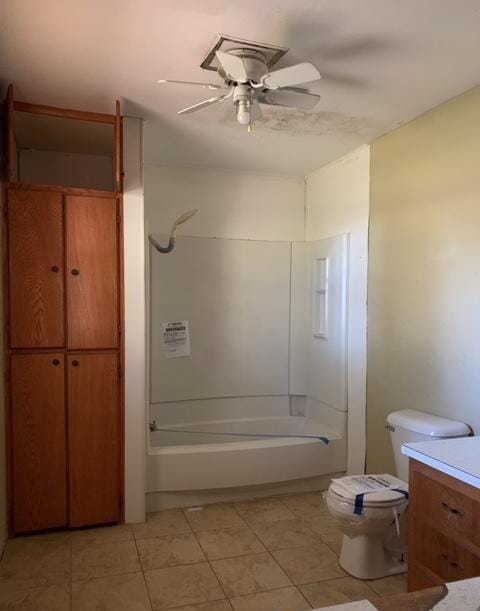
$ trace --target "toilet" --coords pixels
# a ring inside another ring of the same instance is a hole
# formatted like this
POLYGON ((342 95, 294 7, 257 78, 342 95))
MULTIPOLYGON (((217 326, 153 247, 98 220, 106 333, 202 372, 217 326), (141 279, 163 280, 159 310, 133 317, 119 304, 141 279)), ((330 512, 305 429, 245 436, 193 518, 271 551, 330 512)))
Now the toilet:
POLYGON ((325 497, 329 512, 344 534, 339 562, 342 567, 353 576, 360 579, 374 579, 405 572, 407 568, 406 514, 408 505, 408 458, 401 453, 402 443, 469 436, 471 432, 470 427, 464 423, 409 409, 392 412, 387 418, 386 428, 389 430, 394 453, 396 477, 388 474, 348 476, 332 480, 325 497))

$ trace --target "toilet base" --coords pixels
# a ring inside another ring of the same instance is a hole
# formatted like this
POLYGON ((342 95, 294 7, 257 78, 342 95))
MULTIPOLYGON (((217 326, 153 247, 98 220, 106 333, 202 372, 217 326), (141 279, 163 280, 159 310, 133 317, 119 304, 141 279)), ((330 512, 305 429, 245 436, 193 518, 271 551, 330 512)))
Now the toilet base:
POLYGON ((381 535, 361 535, 354 537, 350 537, 344 534, 339 562, 346 572, 359 579, 376 579, 392 575, 403 573, 407 571, 407 562, 402 559, 395 558, 388 553, 383 544, 383 540, 381 535))

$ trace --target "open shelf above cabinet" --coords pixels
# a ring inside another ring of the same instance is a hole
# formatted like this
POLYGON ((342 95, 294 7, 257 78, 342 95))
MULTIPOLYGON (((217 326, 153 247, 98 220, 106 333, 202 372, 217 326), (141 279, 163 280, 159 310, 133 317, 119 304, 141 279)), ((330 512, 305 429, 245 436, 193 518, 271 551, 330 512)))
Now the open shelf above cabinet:
POLYGON ((18 182, 38 185, 71 187, 116 192, 122 192, 122 177, 121 124, 120 107, 117 101, 115 114, 97 113, 33 104, 14 99, 13 89, 10 85, 7 101, 8 123, 8 146, 7 177, 10 183, 18 182))

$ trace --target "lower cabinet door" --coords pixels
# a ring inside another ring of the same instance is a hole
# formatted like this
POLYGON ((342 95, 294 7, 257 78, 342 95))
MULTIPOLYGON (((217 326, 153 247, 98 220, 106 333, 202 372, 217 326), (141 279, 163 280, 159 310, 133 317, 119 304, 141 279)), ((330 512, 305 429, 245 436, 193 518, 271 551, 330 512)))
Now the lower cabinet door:
POLYGON ((65 373, 63 354, 24 354, 11 356, 12 481, 13 487, 13 530, 17 533, 61 527, 67 524, 66 446, 65 373))
POLYGON ((120 440, 118 360, 117 354, 107 353, 69 355, 67 364, 69 428, 70 526, 74 527, 117 522, 120 518, 120 440))

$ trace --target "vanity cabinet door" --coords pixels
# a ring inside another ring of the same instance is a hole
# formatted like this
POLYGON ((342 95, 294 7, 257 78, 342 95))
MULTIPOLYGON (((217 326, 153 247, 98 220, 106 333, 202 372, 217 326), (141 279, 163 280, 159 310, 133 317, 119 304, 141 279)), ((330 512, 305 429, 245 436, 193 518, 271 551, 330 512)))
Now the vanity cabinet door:
POLYGON ((64 378, 65 374, 63 354, 43 354, 13 354, 10 364, 11 372, 12 469, 13 503, 13 531, 17 533, 60 527, 67 525, 66 442, 66 426, 64 378))
POLYGON ((64 344, 64 262, 63 231, 63 193, 43 190, 9 189, 7 197, 8 205, 9 301, 10 346, 14 349, 61 348, 64 344))
POLYGON ((436 530, 421 520, 415 520, 415 526, 416 540, 415 544, 416 556, 420 563, 446 582, 456 581, 473 577, 480 575, 480 558, 451 538, 436 530))
POLYGON ((480 539, 479 535, 480 509, 480 490, 444 473, 411 459, 410 464, 409 493, 409 551, 408 572, 409 592, 438 584, 480 576, 480 539))
POLYGON ((74 527, 117 522, 120 518, 120 505, 121 475, 120 470, 121 426, 120 421, 118 357, 116 353, 80 354, 67 356, 69 428, 70 516, 70 525, 74 527))
POLYGON ((424 513, 429 516, 435 516, 435 521, 439 527, 448 531, 450 535, 468 539, 480 548, 480 503, 418 472, 415 477, 412 491, 411 510, 416 513, 424 513), (420 490, 422 494, 415 494, 416 489, 420 490))

